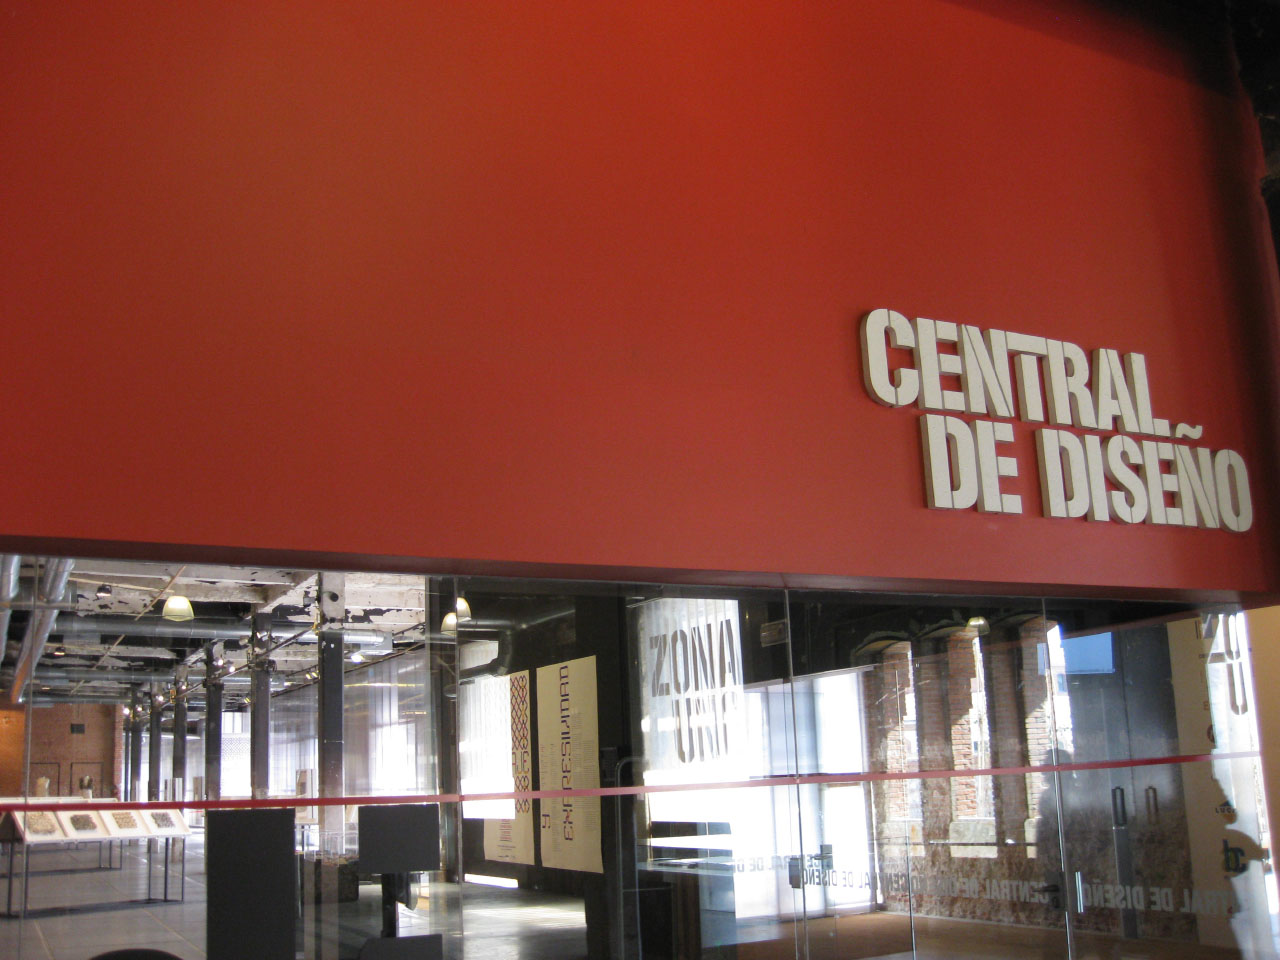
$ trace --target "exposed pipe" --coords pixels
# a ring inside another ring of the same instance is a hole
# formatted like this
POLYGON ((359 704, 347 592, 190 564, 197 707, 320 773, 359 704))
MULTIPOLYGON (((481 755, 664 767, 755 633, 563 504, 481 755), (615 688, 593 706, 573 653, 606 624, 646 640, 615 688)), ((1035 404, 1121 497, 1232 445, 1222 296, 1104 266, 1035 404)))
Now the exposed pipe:
MULTIPOLYGON (((31 611, 14 675, 13 684, 9 692, 10 702, 15 703, 20 701, 28 679, 32 674, 58 615, 56 608, 31 611)), ((39 596, 44 600, 60 600, 65 592, 74 561, 65 557, 46 561, 46 566, 40 582, 39 596)))
MULTIPOLYGON (((15 554, 0 556, 0 600, 11 604, 18 592, 21 556, 15 554)), ((7 651, 8 633, 12 610, 6 607, 0 610, 0 662, 2 662, 7 651)))
POLYGON ((114 634, 126 636, 155 637, 197 640, 234 640, 247 639, 252 629, 247 625, 201 621, 176 622, 172 621, 140 621, 130 622, 108 617, 76 617, 64 619, 58 622, 53 632, 61 636, 114 634))
POLYGON ((64 667, 41 666, 34 672, 35 680, 47 683, 61 681, 67 682, 84 681, 88 682, 105 681, 123 683, 138 683, 167 682, 173 678, 173 670, 150 672, 106 669, 99 670, 88 667, 64 667))
MULTIPOLYGON (((232 623, 194 620, 183 622, 149 620, 123 623, 117 619, 101 617, 62 618, 51 632, 62 636, 119 634, 125 636, 172 638, 196 641, 229 641, 248 640, 254 632, 250 623, 232 623)), ((367 645, 385 643, 391 632, 349 628, 342 631, 344 643, 367 645)), ((313 627, 305 624, 278 624, 274 626, 283 633, 302 631, 306 633, 313 632, 313 627)))

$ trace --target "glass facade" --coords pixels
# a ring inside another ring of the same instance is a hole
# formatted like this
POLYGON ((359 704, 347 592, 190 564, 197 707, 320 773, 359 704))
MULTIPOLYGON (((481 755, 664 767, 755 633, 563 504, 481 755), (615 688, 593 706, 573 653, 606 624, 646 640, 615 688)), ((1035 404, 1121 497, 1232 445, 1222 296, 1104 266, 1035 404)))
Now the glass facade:
MULTIPOLYGON (((164 928, 150 940, 178 956, 218 956, 225 873, 215 815, 248 817, 271 808, 293 818, 285 872, 295 881, 273 918, 300 957, 352 957, 390 928, 450 957, 731 958, 1273 958, 1276 907, 1245 613, 1126 601, 917 596, 425 577, 421 613, 376 655, 343 661, 339 716, 321 675, 323 639, 276 677, 268 723, 269 799, 251 804, 252 707, 232 697, 221 713, 221 801, 206 803, 208 706, 181 731, 162 721, 164 783, 183 781, 190 834, 163 839, 77 836, 53 809, 61 843, 27 829, 40 810, 15 812, 6 849, 11 916, 0 927, 14 957, 93 956, 73 940, 125 902, 164 928), (397 832, 368 811, 425 804, 432 823, 397 832), (342 792, 325 789, 322 764, 340 755, 342 792), (342 742, 322 746, 326 696, 342 742), (173 737, 189 740, 185 772, 173 768, 173 737)), ((236 887, 253 892, 259 871, 239 869, 236 887)), ((25 769, 31 794, 40 761, 29 751, 25 769)), ((39 689, 26 704, 29 717, 44 707, 39 689)), ((150 775, 143 735, 141 783, 150 775)), ((279 893, 263 879, 262 902, 279 893)), ((263 852, 261 878, 274 875, 263 852)))

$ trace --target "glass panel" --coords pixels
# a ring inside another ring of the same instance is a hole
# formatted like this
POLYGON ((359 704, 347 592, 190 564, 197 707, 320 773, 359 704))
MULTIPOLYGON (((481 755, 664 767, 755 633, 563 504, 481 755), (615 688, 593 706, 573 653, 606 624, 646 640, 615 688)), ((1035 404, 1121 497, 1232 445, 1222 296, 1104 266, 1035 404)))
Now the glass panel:
POLYGON ((1066 956, 1067 946, 1062 902, 1048 888, 1035 841, 1057 843, 1053 830, 1035 830, 1046 783, 1029 768, 1049 761, 1043 752, 1053 738, 1046 671, 1038 666, 1036 650, 1044 628, 1039 604, 883 599, 817 594, 794 596, 790 608, 794 639, 797 738, 802 788, 802 834, 811 870, 804 890, 810 954, 835 957, 962 956, 1066 956))
MULTIPOLYGON (((13 753, 11 792, 49 805, 1 819, 0 873, 12 866, 11 918, 0 920, 0 955, 85 960, 112 946, 151 944, 184 958, 207 956, 218 934, 252 928, 252 903, 207 926, 220 888, 280 898, 256 935, 288 934, 287 956, 350 958, 385 931, 440 937, 444 957, 705 958, 843 960, 914 957, 1257 958, 1273 956, 1264 816, 1248 641, 1240 617, 1107 602, 1037 602, 346 574, 341 582, 314 572, 82 562, 73 611, 64 610, 20 709, 0 712, 13 753), (342 778, 326 792, 321 781, 318 615, 324 582, 344 593, 328 624, 341 679, 342 778), (261 813, 287 817, 283 843, 250 845, 249 860, 218 879, 219 866, 261 813), (439 812, 437 829, 372 827, 367 814, 411 801, 439 812), (195 595, 195 626, 165 627, 158 594, 171 577, 195 595), (378 865, 386 850, 419 856, 424 847, 440 857, 391 870, 378 865), (284 807, 248 809, 254 789, 284 807), (246 817, 229 835, 217 827, 226 812, 246 817), (93 596, 106 576, 117 577, 115 596, 93 596), (116 802, 158 797, 142 811, 116 802)), ((11 649, 19 647, 25 612, 15 613, 11 649)), ((52 567, 26 561, 25 583, 52 567)))
POLYGON ((630 754, 622 596, 614 586, 466 579, 441 592, 440 634, 457 642, 441 649, 435 666, 450 697, 443 738, 440 762, 452 764, 440 784, 472 797, 451 809, 445 875, 459 884, 459 906, 468 935, 458 948, 476 957, 499 948, 532 956, 608 956, 618 943, 622 892, 617 801, 598 792, 616 781, 620 762, 630 754))
POLYGON ((1148 625, 1054 629, 1061 653, 1052 658, 1055 682, 1067 701, 1057 716, 1064 847, 1077 957, 1112 957, 1118 949, 1128 955, 1221 958, 1274 956, 1264 870, 1263 819, 1251 677, 1241 614, 1215 614, 1148 625))
POLYGON ((633 905, 626 932, 639 957, 684 957, 737 951, 739 956, 788 956, 802 943, 806 863, 799 828, 800 792, 790 777, 796 772, 794 711, 783 601, 776 592, 648 591, 634 593, 626 602, 630 685, 631 754, 626 766, 631 781, 648 789, 633 803, 618 801, 623 842, 634 863, 626 878, 633 905))

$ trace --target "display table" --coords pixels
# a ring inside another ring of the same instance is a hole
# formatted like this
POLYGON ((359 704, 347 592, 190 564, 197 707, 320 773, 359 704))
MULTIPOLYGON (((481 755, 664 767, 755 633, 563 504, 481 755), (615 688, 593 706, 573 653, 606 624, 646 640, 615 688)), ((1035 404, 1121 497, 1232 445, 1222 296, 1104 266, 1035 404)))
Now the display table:
MULTIPOLYGON (((31 872, 31 853, 70 843, 97 843, 99 851, 98 869, 118 869, 113 851, 118 851, 125 840, 138 839, 147 841, 147 897, 139 903, 185 899, 185 841, 191 830, 179 810, 117 810, 113 801, 87 801, 80 797, 64 798, 0 798, 0 805, 21 806, 33 800, 43 803, 66 805, 66 809, 47 811, 8 810, 0 820, 0 844, 8 844, 7 871, 6 916, 26 915, 31 872), (160 899, 152 896, 154 839, 164 841, 163 894, 160 899), (182 840, 179 895, 173 898, 169 896, 172 843, 182 840), (19 846, 23 854, 23 881, 20 913, 14 914, 13 897, 14 863, 19 846), (107 854, 105 867, 101 864, 104 845, 107 854)), ((80 908, 70 905, 66 910, 73 911, 80 908)), ((124 855, 120 850, 120 866, 124 855)))

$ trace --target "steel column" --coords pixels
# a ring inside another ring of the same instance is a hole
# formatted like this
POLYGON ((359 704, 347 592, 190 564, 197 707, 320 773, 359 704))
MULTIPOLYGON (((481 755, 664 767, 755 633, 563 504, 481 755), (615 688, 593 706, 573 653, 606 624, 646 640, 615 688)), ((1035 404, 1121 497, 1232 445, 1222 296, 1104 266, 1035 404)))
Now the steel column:
POLYGON ((270 614, 255 614, 252 644, 251 689, 250 745, 251 791, 254 798, 264 798, 270 795, 270 732, 271 694, 270 690, 271 664, 265 654, 270 642, 270 614))
POLYGON ((223 684, 221 679, 211 679, 222 676, 214 662, 216 658, 212 645, 206 649, 206 681, 205 685, 206 701, 204 765, 204 780, 205 800, 219 800, 221 796, 222 725, 223 709, 223 684))
MULTIPOLYGON (((318 662, 319 667, 317 709, 319 796, 324 797, 341 796, 344 788, 343 696, 343 627, 345 620, 345 578, 344 574, 320 573, 318 584, 321 620, 319 629, 318 662)), ((320 807, 322 849, 336 840, 341 850, 342 811, 341 807, 320 807)))
POLYGON ((123 722, 122 735, 122 760, 117 795, 119 799, 126 801, 131 800, 131 789, 130 774, 132 766, 131 756, 132 752, 132 731, 134 722, 131 705, 125 709, 129 711, 123 722))
MULTIPOLYGON (((457 649, 455 645, 431 648, 431 669, 433 673, 432 701, 436 716, 436 753, 438 765, 438 788, 447 793, 458 792, 460 787, 458 745, 457 686, 458 682, 457 649)), ((461 804, 442 805, 440 820, 441 824, 443 857, 442 867, 449 882, 460 882, 462 878, 461 840, 462 832, 461 804)), ((426 626, 428 631, 439 630, 444 609, 455 609, 456 598, 452 588, 442 595, 441 578, 427 577, 426 582, 426 626)))
POLYGON ((142 735, 144 724, 141 714, 142 699, 139 694, 139 690, 136 686, 131 689, 130 699, 131 713, 128 729, 129 749, 129 764, 126 778, 128 799, 135 801, 141 799, 142 790, 141 779, 142 747, 142 735))
POLYGON ((177 693, 174 704, 172 761, 173 800, 185 800, 187 750, 186 738, 188 705, 186 697, 187 689, 185 667, 178 674, 177 693))
POLYGON ((149 716, 148 777, 147 799, 153 801, 161 799, 161 729, 163 705, 157 701, 158 689, 153 687, 151 707, 149 716))

